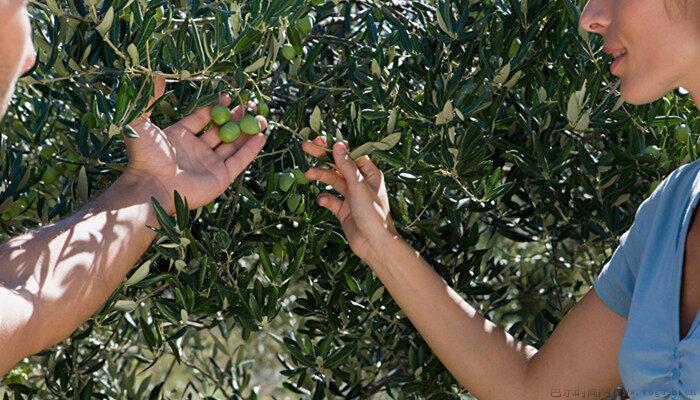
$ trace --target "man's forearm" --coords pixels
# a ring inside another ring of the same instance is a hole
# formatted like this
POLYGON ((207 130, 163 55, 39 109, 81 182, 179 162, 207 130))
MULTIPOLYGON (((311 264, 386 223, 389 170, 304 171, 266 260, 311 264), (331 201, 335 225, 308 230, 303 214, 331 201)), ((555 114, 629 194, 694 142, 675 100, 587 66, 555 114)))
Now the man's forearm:
MULTIPOLYGON (((0 332, 0 343, 5 347, 16 343, 1 343, 19 336, 24 343, 18 343, 20 357, 40 350, 65 338, 102 306, 146 250, 156 235, 147 225, 158 226, 149 198, 160 191, 146 180, 124 173, 114 184, 71 216, 54 224, 30 232, 0 245, 0 257, 4 262, 0 269, 0 287, 3 297, 12 296, 16 306, 7 308, 0 314, 0 325, 5 333, 0 332), (27 331, 23 338, 17 334, 18 330, 27 331)), ((0 360, 0 376, 9 367, 0 360)))
POLYGON ((520 342, 485 318, 457 294, 427 263, 411 246, 399 237, 395 236, 378 241, 382 249, 370 264, 375 273, 410 320, 445 366, 461 384, 479 399, 507 399, 520 398, 528 359, 537 352, 535 348, 520 342))

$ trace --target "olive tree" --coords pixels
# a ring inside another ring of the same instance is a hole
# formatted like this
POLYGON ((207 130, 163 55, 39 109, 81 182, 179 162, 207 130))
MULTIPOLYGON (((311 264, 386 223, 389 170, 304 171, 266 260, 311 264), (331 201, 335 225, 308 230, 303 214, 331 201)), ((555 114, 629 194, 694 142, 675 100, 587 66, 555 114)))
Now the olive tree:
POLYGON ((691 102, 682 90, 646 107, 625 105, 601 55, 601 40, 577 29, 581 4, 570 0, 432 0, 421 2, 397 0, 31 0, 38 63, 24 79, 0 129, 0 231, 5 238, 65 217, 109 185, 126 168, 125 140, 139 140, 126 124, 146 109, 156 73, 167 77, 167 93, 151 107, 153 120, 163 127, 228 92, 237 104, 252 100, 269 108, 269 137, 264 151, 218 200, 192 211, 176 192, 177 212, 169 216, 153 201, 159 220, 158 238, 105 306, 66 341, 24 361, 4 378, 5 398, 257 398, 261 383, 275 382, 274 398, 368 398, 372 397, 450 399, 469 396, 441 364, 368 267, 352 254, 333 215, 314 203, 324 186, 307 182, 299 172, 319 162, 300 152, 300 141, 322 135, 349 143, 353 156, 368 153, 384 172, 397 229, 449 284, 482 313, 517 338, 540 348, 561 318, 586 291, 632 221, 638 205, 668 172, 698 156, 698 122, 691 102))

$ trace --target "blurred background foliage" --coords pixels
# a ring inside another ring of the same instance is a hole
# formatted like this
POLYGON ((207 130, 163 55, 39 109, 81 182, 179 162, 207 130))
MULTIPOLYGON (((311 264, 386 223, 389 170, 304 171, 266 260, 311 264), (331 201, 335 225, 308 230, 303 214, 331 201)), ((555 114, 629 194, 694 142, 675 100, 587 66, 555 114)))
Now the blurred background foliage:
POLYGON ((296 182, 287 192, 277 187, 277 173, 318 163, 300 152, 300 141, 320 134, 350 143, 350 149, 362 146, 384 171, 396 227, 450 285, 484 315, 516 337, 539 348, 562 317, 587 290, 634 217, 638 205, 670 171, 697 158, 699 122, 687 93, 681 89, 648 106, 623 105, 601 50, 601 40, 579 31, 577 22, 583 3, 570 0, 442 0, 436 1, 370 0, 32 0, 30 7, 39 62, 21 81, 7 117, 0 123, 0 233, 4 239, 65 217, 112 183, 126 166, 124 125, 145 109, 155 70, 167 75, 167 93, 154 109, 153 120, 164 127, 228 90, 239 104, 249 98, 270 104, 270 136, 265 148, 246 173, 215 201, 199 209, 161 217, 159 236, 125 283, 97 315, 61 344, 28 358, 4 378, 0 391, 7 398, 164 398, 344 398, 451 399, 471 397, 446 371, 367 266, 351 253, 333 216, 313 202, 323 186, 296 182), (304 196, 304 207, 293 212, 284 207, 289 196, 304 196))

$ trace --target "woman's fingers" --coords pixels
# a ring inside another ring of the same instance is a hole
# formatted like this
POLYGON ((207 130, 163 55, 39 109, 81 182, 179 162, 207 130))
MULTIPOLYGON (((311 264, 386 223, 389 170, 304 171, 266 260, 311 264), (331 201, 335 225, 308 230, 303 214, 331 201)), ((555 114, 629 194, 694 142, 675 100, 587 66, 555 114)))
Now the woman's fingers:
POLYGON ((371 160, 368 155, 363 155, 355 161, 357 166, 364 177, 367 181, 374 189, 378 189, 382 182, 382 178, 383 176, 381 171, 371 160))
POLYGON ((343 201, 339 198, 333 195, 327 193, 323 193, 318 196, 317 201, 318 204, 332 212, 341 223, 345 220, 346 214, 343 209, 343 201))
POLYGON ((325 136, 318 136, 312 140, 307 140, 302 143, 302 150, 313 156, 317 158, 323 158, 326 154, 326 150, 327 142, 325 136))
POLYGON ((363 177, 358 168, 354 160, 351 159, 348 153, 348 149, 345 143, 336 142, 333 147, 333 155, 335 163, 335 166, 344 178, 349 192, 362 183, 363 177))
POLYGON ((320 181, 326 184, 331 186, 338 192, 345 197, 347 197, 347 185, 342 175, 337 171, 332 171, 328 169, 310 168, 304 174, 307 179, 320 181))

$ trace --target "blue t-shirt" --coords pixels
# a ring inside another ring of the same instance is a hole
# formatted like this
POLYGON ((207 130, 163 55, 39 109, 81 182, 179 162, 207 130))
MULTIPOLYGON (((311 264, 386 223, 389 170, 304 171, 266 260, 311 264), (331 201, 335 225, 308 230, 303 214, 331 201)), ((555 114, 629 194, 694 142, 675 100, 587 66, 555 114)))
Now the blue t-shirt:
POLYGON ((699 321, 696 317, 684 338, 680 341, 679 314, 681 279, 685 249, 685 241, 694 210, 700 196, 700 159, 679 167, 663 180, 648 198, 643 201, 636 212, 633 224, 620 238, 619 245, 594 282, 594 288, 602 300, 615 312, 627 319, 627 325, 618 355, 620 375, 631 399, 700 399, 700 332, 696 332, 699 321))

